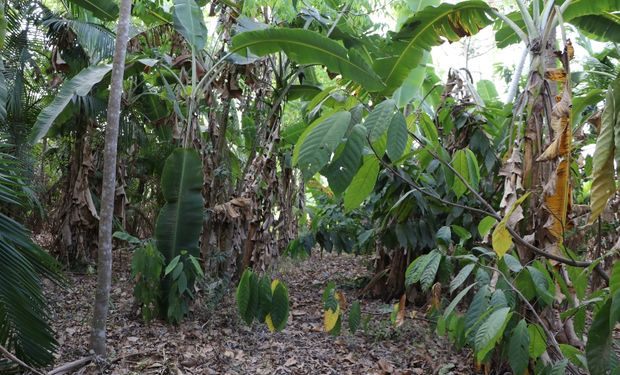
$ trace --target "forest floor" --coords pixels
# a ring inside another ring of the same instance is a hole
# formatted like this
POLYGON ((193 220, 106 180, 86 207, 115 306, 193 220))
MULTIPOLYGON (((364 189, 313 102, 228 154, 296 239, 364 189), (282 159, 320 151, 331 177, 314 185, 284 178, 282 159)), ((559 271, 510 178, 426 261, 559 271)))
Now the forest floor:
MULTIPOLYGON (((436 336, 424 318, 412 319, 409 313, 405 323, 396 329, 390 322, 391 305, 375 300, 361 301, 363 316, 371 316, 366 326, 352 336, 344 326, 340 337, 330 336, 322 330, 323 311, 322 292, 328 281, 334 281, 350 302, 357 297, 359 280, 371 274, 369 257, 325 254, 321 260, 318 253, 305 260, 282 259, 275 276, 287 283, 291 301, 290 317, 286 328, 282 332, 271 334, 264 325, 255 323, 249 328, 237 316, 233 287, 215 301, 198 300, 193 304, 190 316, 178 326, 169 325, 157 320, 147 324, 142 321, 133 302, 129 252, 116 251, 111 304, 108 327, 108 341, 109 362, 103 368, 92 363, 76 372, 82 374, 371 374, 473 374, 471 356, 466 353, 457 353, 447 340, 436 336)), ((92 307, 96 277, 92 274, 68 274, 69 286, 65 288, 47 284, 47 294, 52 306, 52 320, 60 344, 56 366, 87 356, 92 307)), ((424 317, 424 312, 420 311, 417 316, 424 317)))

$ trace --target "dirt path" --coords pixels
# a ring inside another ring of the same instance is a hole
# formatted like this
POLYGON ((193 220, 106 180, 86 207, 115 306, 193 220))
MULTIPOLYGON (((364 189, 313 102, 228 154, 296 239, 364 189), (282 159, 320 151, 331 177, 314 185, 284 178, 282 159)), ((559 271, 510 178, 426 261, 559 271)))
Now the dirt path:
MULTIPOLYGON (((355 299, 357 278, 370 275, 366 265, 370 259, 363 257, 325 255, 321 260, 316 255, 304 261, 283 260, 276 275, 287 283, 291 301, 291 315, 286 330, 271 335, 264 325, 245 326, 237 317, 233 291, 229 291, 213 306, 205 301, 197 301, 190 317, 178 327, 167 325, 157 321, 147 325, 141 321, 132 302, 132 288, 129 271, 129 254, 122 254, 121 259, 115 260, 108 342, 111 364, 102 370, 107 374, 390 374, 474 374, 469 365, 472 361, 464 354, 455 353, 447 341, 436 337, 430 330, 427 321, 409 319, 399 328, 392 327, 389 318, 390 305, 376 301, 362 300, 362 310, 370 319, 366 329, 358 331, 354 337, 343 329, 342 336, 335 338, 322 331, 322 291, 328 281, 335 281, 350 301, 355 299)), ((95 275, 71 275, 69 289, 49 288, 48 293, 53 309, 53 321, 61 344, 57 364, 61 364, 87 355, 89 328, 95 275)), ((92 364, 81 370, 83 374, 96 374, 102 371, 92 364)))

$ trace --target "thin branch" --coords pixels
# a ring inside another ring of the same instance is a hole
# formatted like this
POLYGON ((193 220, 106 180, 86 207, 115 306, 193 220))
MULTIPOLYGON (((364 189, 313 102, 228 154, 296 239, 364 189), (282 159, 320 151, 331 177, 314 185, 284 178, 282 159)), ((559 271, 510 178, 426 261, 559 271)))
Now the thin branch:
POLYGON ((45 375, 44 373, 28 365, 22 361, 13 354, 7 349, 4 346, 0 345, 0 352, 1 352, 10 360, 16 363, 20 366, 29 370, 38 375, 45 375))

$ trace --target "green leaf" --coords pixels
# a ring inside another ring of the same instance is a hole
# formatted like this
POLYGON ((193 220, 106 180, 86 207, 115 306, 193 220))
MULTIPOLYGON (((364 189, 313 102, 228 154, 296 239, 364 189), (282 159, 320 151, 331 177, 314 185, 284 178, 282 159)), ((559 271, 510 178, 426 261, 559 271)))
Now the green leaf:
POLYGON ((458 41, 462 37, 475 34, 490 23, 491 8, 484 1, 464 1, 457 4, 442 4, 437 7, 428 7, 416 13, 408 20, 404 24, 399 32, 393 36, 392 41, 386 48, 386 56, 376 59, 374 65, 375 69, 387 85, 386 93, 392 92, 398 88, 408 76, 411 70, 417 67, 424 57, 424 51, 428 51, 434 46, 442 44, 446 38, 450 42, 458 41))
POLYGON ((534 286, 539 297, 547 304, 552 304, 554 297, 549 290, 550 286, 547 278, 542 271, 532 266, 527 266, 526 268, 531 276, 534 286))
POLYGON ((251 324, 253 317, 249 310, 249 306, 251 290, 251 281, 252 271, 246 269, 242 275, 236 290, 236 298, 238 311, 240 316, 247 325, 251 324))
POLYGON ((204 274, 202 269, 197 259, 192 255, 190 255, 188 256, 193 266, 195 271, 200 277, 204 277, 204 274))
POLYGON ((503 258, 503 259, 507 266, 510 270, 516 273, 521 271, 523 268, 519 260, 510 254, 505 254, 503 258))
POLYGON ((289 311, 289 301, 288 292, 286 288, 282 282, 278 282, 273 291, 272 300, 272 308, 270 313, 274 327, 276 328, 276 331, 280 331, 284 329, 286 325, 288 319, 289 311))
POLYGON ((526 321, 523 319, 512 329, 508 346, 508 353, 509 351, 508 361, 515 375, 521 375, 525 374, 528 367, 529 359, 530 338, 526 321))
POLYGON ((263 275, 261 279, 258 284, 258 305, 257 310, 256 317, 260 322, 264 322, 267 315, 271 312, 272 308, 272 301, 271 280, 267 275, 263 275))
POLYGON ((372 192, 376 183, 377 177, 379 173, 379 162, 374 155, 369 155, 365 157, 362 165, 356 174, 353 178, 351 183, 344 194, 344 203, 345 211, 349 211, 359 206, 372 192))
POLYGON ((616 191, 616 187, 614 177, 614 154, 617 162, 620 158, 620 113, 620 75, 610 86, 606 98, 606 105, 601 118, 601 129, 599 133, 593 158, 593 180, 591 190, 591 214, 589 220, 590 224, 594 223, 604 209, 610 196, 616 191))
POLYGON ((387 99, 376 105, 366 118, 364 124, 368 132, 369 141, 373 143, 381 138, 385 133, 389 126, 396 109, 395 102, 391 99, 387 99))
POLYGON ((100 19, 104 21, 113 21, 117 19, 119 14, 119 9, 117 3, 112 0, 68 0, 71 2, 93 13, 93 15, 100 19))
POLYGON ((175 269, 178 264, 180 260, 180 254, 172 259, 165 269, 165 271, 164 275, 168 275, 169 274, 175 269))
POLYGON ((64 83, 50 105, 44 108, 39 114, 30 134, 30 139, 31 143, 35 143, 44 137, 56 119, 69 103, 72 99, 74 95, 81 96, 86 96, 94 86, 102 80, 112 69, 112 65, 107 65, 91 66, 83 70, 68 81, 64 83))
POLYGON ((303 29, 281 28, 268 29, 244 32, 233 37, 232 44, 233 51, 240 51, 241 54, 245 54, 247 48, 256 55, 261 56, 282 51, 291 59, 300 64, 320 64, 326 66, 328 70, 341 74, 344 78, 360 84, 370 91, 380 91, 385 87, 380 78, 373 72, 371 67, 355 52, 349 51, 337 42, 313 31, 303 29))
MULTIPOLYGON (((475 156, 472 151, 467 148, 456 151, 454 155, 451 164, 454 169, 463 177, 472 188, 476 188, 478 186, 480 175, 479 167, 475 156)), ((459 177, 455 176, 452 188, 458 199, 468 190, 464 182, 459 177)))
POLYGON ((402 156, 407 144, 408 136, 406 120, 401 112, 397 112, 392 118, 387 133, 387 147, 386 152, 391 161, 395 162, 402 156))
POLYGON ((477 283, 473 283, 458 293, 445 310, 443 315, 444 319, 448 319, 449 315, 451 314, 458 304, 465 296, 476 284, 477 283))
POLYGON ((420 284, 423 291, 429 290, 436 278, 440 263, 443 256, 438 250, 434 250, 428 254, 429 259, 427 263, 420 276, 420 284))
POLYGON ((480 235, 481 238, 485 238, 493 227, 497 221, 496 219, 490 216, 487 216, 481 220, 478 225, 478 231, 480 235))
POLYGON ((546 335, 542 327, 537 324, 528 324, 528 334, 530 339, 530 343, 529 350, 530 357, 535 359, 539 357, 546 351, 547 345, 547 341, 546 335))
POLYGON ((201 50, 205 47, 208 31, 205 25, 203 14, 201 9, 194 0, 174 0, 173 15, 174 27, 188 42, 194 50, 201 50))
POLYGON ((498 100, 498 94, 494 84, 492 81, 483 79, 477 82, 476 87, 477 91, 480 96, 485 102, 498 100))
POLYGON ((504 307, 493 312, 480 326, 476 332, 475 343, 477 362, 482 362, 486 355, 494 348, 496 343, 501 339, 506 325, 512 314, 509 307, 504 307))
POLYGON ((182 272, 184 268, 184 263, 182 262, 178 262, 171 274, 172 280, 177 280, 182 272))
POLYGON ((587 366, 585 358, 585 354, 577 348, 571 345, 567 344, 559 344, 562 353, 570 362, 579 367, 583 369, 587 369, 587 366))
POLYGON ((321 93, 321 89, 317 86, 311 85, 291 85, 291 86, 288 92, 288 100, 290 101, 298 99, 306 100, 310 100, 316 96, 317 94, 321 93))
POLYGON ((593 319, 588 335, 588 339, 585 350, 586 354, 588 369, 591 375, 605 375, 609 373, 612 358, 613 326, 610 326, 610 316, 611 300, 608 300, 600 309, 593 319))
POLYGON ((350 332, 354 334, 357 330, 360 324, 361 318, 361 309, 359 301, 354 301, 351 306, 348 319, 349 327, 350 332))
POLYGON ((462 285, 472 272, 474 269, 476 265, 475 263, 471 263, 464 266, 450 283, 450 293, 451 293, 462 285))
POLYGON ((609 42, 620 43, 620 16, 614 13, 603 13, 603 14, 583 16, 574 18, 570 22, 590 38, 603 42, 609 42))
POLYGON ((342 152, 336 156, 334 161, 329 164, 322 173, 327 177, 331 189, 334 193, 339 194, 343 193, 350 184, 362 164, 362 154, 364 146, 366 143, 366 128, 362 125, 356 124, 352 129, 342 152))
POLYGON ((168 261, 178 255, 181 250, 185 250, 193 256, 199 256, 200 251, 198 246, 203 220, 203 201, 202 192, 203 180, 202 161, 197 151, 193 149, 177 148, 166 160, 161 179, 161 188, 163 196, 166 202, 160 211, 156 222, 155 235, 157 247, 168 261))
POLYGON ((594 106, 601 102, 605 97, 605 91, 602 89, 592 89, 587 91, 584 95, 578 96, 573 97, 573 105, 571 109, 571 125, 573 128, 579 124, 581 124, 582 118, 582 114, 586 108, 590 106, 594 106))
POLYGON ((295 146, 296 152, 293 163, 301 169, 306 178, 310 178, 327 164, 337 146, 341 143, 349 125, 351 118, 351 114, 347 111, 342 111, 333 114, 321 122, 313 126, 308 128, 300 138, 295 146), (299 151, 296 150, 299 146, 299 151))

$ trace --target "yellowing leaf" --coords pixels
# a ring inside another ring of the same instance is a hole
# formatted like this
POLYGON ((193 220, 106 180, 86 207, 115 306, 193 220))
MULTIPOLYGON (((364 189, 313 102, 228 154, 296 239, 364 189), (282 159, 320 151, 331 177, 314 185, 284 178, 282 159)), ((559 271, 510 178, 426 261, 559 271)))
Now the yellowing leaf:
POLYGON ((328 332, 335 328, 336 325, 341 312, 340 307, 338 305, 335 311, 331 309, 326 309, 324 313, 324 327, 326 332, 328 332))
POLYGON ((555 177, 555 181, 550 181, 545 188, 545 206, 550 214, 549 222, 544 225, 556 239, 561 241, 567 224, 567 216, 568 210, 571 204, 570 200, 569 171, 569 160, 565 159, 561 161, 556 170, 555 177), (549 185, 551 191, 547 191, 549 185))
POLYGON ((606 98, 606 105, 601 118, 601 129, 597 140, 596 147, 593 158, 593 181, 591 191, 591 214, 588 222, 592 224, 603 211, 607 204, 608 199, 616 190, 616 186, 614 180, 614 156, 620 160, 620 115, 617 114, 620 110, 620 76, 610 86, 606 98))
POLYGON ((406 294, 403 294, 400 299, 399 303, 397 304, 398 308, 395 321, 394 323, 396 327, 400 327, 404 324, 405 316, 406 296, 406 294))
POLYGON ((497 254, 500 260, 507 252, 513 244, 512 237, 506 228, 506 224, 503 219, 495 228, 492 234, 492 245, 493 249, 497 254))
POLYGON ((280 281, 278 279, 274 279, 271 284, 271 286, 272 294, 275 290, 275 289, 279 283, 280 281))
POLYGON ((518 206, 529 196, 529 193, 526 193, 514 202, 512 206, 509 210, 505 217, 498 223, 494 230, 492 234, 492 246, 498 257, 500 259, 504 256, 513 244, 511 235, 506 227, 509 220, 511 216, 515 211, 518 206))
POLYGON ((271 316, 269 313, 265 318, 265 323, 266 323, 268 328, 271 333, 274 333, 276 330, 271 318, 271 316))

